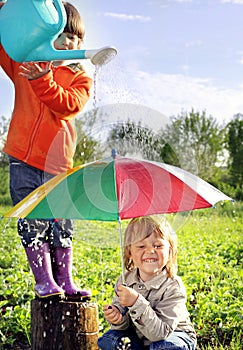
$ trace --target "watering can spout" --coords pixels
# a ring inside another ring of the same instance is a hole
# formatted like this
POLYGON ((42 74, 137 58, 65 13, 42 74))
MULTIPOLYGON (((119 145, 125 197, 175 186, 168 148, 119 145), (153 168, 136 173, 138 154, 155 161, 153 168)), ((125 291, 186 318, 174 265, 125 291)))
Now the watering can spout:
POLYGON ((50 61, 59 60, 82 59, 91 59, 91 62, 96 65, 102 65, 108 63, 117 53, 116 49, 111 47, 107 47, 97 50, 56 50, 53 45, 54 41, 63 30, 66 23, 66 12, 61 0, 25 0, 23 6, 23 1, 17 0, 7 0, 5 4, 1 7, 0 14, 0 41, 6 52, 13 60, 18 62, 37 61, 50 61))
POLYGON ((24 61, 28 62, 29 61, 50 61, 61 60, 84 59, 90 59, 92 63, 96 66, 101 66, 107 64, 115 55, 116 57, 117 52, 116 48, 112 47, 104 47, 99 49, 93 50, 58 50, 54 49, 51 45, 43 45, 38 48, 27 56, 24 61))

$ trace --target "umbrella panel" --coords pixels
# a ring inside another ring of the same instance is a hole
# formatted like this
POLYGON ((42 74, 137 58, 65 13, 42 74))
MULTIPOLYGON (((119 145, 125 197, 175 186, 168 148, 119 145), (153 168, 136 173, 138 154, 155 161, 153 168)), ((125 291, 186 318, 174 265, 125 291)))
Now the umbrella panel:
POLYGON ((160 163, 155 163, 147 161, 137 161, 124 158, 116 162, 116 174, 117 194, 119 206, 119 214, 121 219, 126 219, 141 216, 163 213, 169 213, 185 211, 213 206, 203 198, 197 192, 172 173, 160 166, 160 163))
POLYGON ((114 162, 108 163, 97 162, 82 168, 77 167, 77 170, 70 174, 43 198, 41 202, 25 217, 29 219, 40 218, 64 218, 92 220, 117 221, 119 217, 118 214, 118 208, 115 184, 114 183, 114 162))

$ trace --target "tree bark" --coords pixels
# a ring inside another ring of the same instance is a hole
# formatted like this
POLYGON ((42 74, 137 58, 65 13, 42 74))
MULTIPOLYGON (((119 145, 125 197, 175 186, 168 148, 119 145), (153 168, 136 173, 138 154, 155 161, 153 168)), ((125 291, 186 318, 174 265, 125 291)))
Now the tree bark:
POLYGON ((45 301, 34 299, 31 303, 31 350, 97 350, 98 330, 98 308, 96 303, 86 302, 50 301, 45 301))

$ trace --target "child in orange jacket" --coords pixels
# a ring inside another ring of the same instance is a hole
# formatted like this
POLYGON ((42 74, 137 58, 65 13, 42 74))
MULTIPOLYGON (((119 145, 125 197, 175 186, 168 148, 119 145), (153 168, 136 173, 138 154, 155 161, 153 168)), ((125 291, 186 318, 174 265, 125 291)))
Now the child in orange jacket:
MULTIPOLYGON (((10 193, 14 205, 53 176, 72 168, 76 142, 76 131, 74 123, 74 119, 82 110, 89 97, 89 93, 92 81, 86 74, 79 64, 65 65, 65 61, 17 63, 11 59, 0 44, 0 64, 2 68, 15 85, 15 102, 4 151, 9 155, 10 179, 10 193)), ((19 219, 18 224, 18 230, 36 281, 35 292, 41 299, 55 296, 61 298, 65 296, 70 299, 88 299, 91 295, 89 290, 80 290, 72 281, 72 247, 73 223, 69 220, 33 220, 19 219)), ((71 50, 80 49, 84 34, 84 26, 79 13, 75 7, 67 2, 63 2, 67 15, 67 23, 62 34, 55 40, 54 47, 58 50, 71 50)))

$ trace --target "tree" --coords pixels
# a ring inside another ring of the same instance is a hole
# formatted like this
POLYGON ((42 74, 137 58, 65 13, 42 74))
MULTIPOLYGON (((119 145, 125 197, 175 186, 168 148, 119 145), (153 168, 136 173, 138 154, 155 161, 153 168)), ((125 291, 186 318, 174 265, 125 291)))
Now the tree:
POLYGON ((3 116, 1 116, 0 119, 0 167, 4 167, 8 166, 8 158, 7 156, 2 150, 6 138, 9 125, 9 119, 3 116))
POLYGON ((9 125, 9 119, 1 115, 0 120, 0 171, 0 200, 1 204, 6 204, 10 205, 11 201, 9 191, 9 176, 8 161, 8 157, 2 150, 5 140, 7 133, 7 132, 9 125))
POLYGON ((207 116, 204 110, 202 113, 196 112, 192 109, 190 113, 182 112, 179 116, 171 118, 171 124, 167 124, 165 128, 160 131, 160 136, 164 143, 161 155, 165 162, 181 167, 203 178, 208 181, 213 177, 216 170, 216 163, 223 150, 223 131, 219 126, 216 120, 211 116, 207 116))
POLYGON ((115 148, 118 154, 124 156, 132 154, 139 156, 145 159, 154 160, 159 160, 161 144, 158 135, 150 129, 145 127, 142 127, 141 122, 136 123, 128 119, 126 122, 118 123, 113 126, 109 133, 107 140, 107 145, 110 149, 115 148))
POLYGON ((75 122, 77 133, 77 141, 76 150, 74 158, 74 165, 85 164, 85 163, 93 161, 102 156, 102 152, 100 143, 98 139, 93 132, 93 128, 96 122, 97 117, 96 110, 91 110, 82 115, 82 118, 76 118, 75 122))
POLYGON ((243 187, 243 114, 236 114, 233 119, 227 126, 227 132, 226 141, 227 147, 229 154, 228 163, 230 175, 230 182, 233 187, 239 187, 242 191, 243 187))

